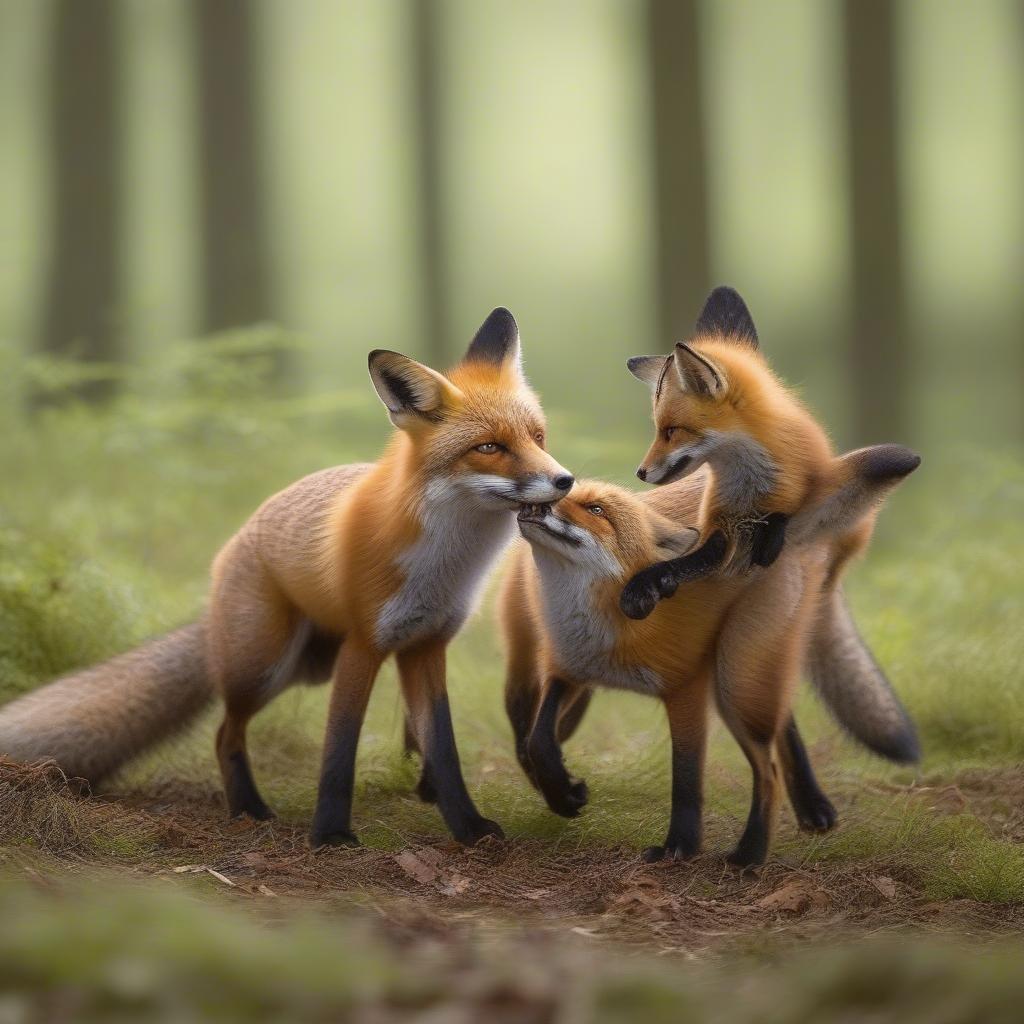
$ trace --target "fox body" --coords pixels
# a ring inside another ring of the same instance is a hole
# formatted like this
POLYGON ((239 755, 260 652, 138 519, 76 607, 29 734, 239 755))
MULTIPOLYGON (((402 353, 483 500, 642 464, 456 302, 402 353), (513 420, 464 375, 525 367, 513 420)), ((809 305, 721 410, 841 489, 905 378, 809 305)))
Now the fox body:
MULTIPOLYGON (((791 693, 829 603, 838 598, 838 579, 849 552, 827 535, 833 525, 845 531, 850 521, 816 520, 813 528, 804 525, 803 542, 788 544, 773 565, 748 575, 718 574, 690 582, 641 621, 627 618, 618 610, 622 583, 652 561, 693 545, 698 531, 680 524, 700 507, 702 486, 692 478, 642 496, 602 482, 583 481, 555 507, 520 514, 523 541, 515 547, 500 598, 500 615, 508 653, 508 702, 514 717, 525 701, 535 710, 522 761, 554 811, 573 816, 587 800, 586 787, 566 772, 559 747, 592 685, 632 690, 661 699, 667 710, 673 749, 673 814, 666 842, 645 852, 647 859, 694 856, 700 848, 700 795, 708 703, 711 699, 749 759, 754 773, 754 796, 747 828, 729 859, 744 866, 765 860, 779 796, 773 757, 777 757, 800 824, 811 829, 828 828, 835 814, 813 779, 790 712, 791 693)), ((857 488, 859 497, 844 504, 845 513, 871 516, 873 503, 894 481, 857 488)), ((863 455, 850 456, 852 474, 863 455)))
POLYGON ((219 553, 213 565, 209 606, 201 622, 112 662, 51 684, 0 710, 0 751, 24 759, 54 757, 67 772, 95 781, 185 721, 217 690, 226 710, 217 738, 217 753, 231 812, 265 819, 270 813, 252 778, 246 747, 246 724, 272 698, 295 681, 334 678, 319 793, 311 838, 314 845, 354 842, 350 822, 355 750, 370 690, 384 658, 395 653, 412 740, 422 753, 440 810, 455 837, 468 844, 501 829, 477 813, 462 780, 446 697, 444 649, 463 623, 489 565, 514 533, 516 510, 525 502, 550 502, 565 495, 574 480, 545 450, 545 423, 539 403, 521 375, 518 328, 508 311, 496 310, 481 327, 462 362, 445 376, 394 352, 371 352, 368 369, 397 431, 379 462, 331 468, 305 478, 266 501, 219 553))
POLYGON ((587 793, 565 773, 557 743, 571 732, 585 709, 589 681, 652 693, 665 701, 673 740, 673 818, 666 843, 648 855, 690 856, 700 847, 699 797, 707 702, 710 694, 753 767, 754 796, 746 830, 731 858, 739 863, 759 863, 766 855, 777 799, 773 753, 777 751, 799 821, 807 827, 830 827, 835 814, 816 784, 789 710, 791 688, 805 662, 829 705, 845 725, 876 750, 899 761, 917 759, 914 729, 851 625, 838 585, 843 567, 868 544, 880 498, 920 462, 914 454, 897 446, 879 446, 836 459, 823 429, 767 368, 746 306, 731 289, 716 289, 705 304, 691 343, 677 345, 672 355, 631 359, 628 368, 652 388, 656 438, 636 475, 662 487, 644 498, 605 484, 582 484, 554 510, 520 514, 520 530, 533 549, 532 561, 520 547, 503 594, 502 616, 510 653, 506 703, 528 769, 555 811, 575 814, 587 793), (779 538, 757 551, 755 527, 771 519, 791 540, 784 551, 779 538), (708 467, 703 485, 691 486, 694 471, 708 467), (689 582, 666 608, 656 603, 689 582), (856 711, 840 694, 858 692, 856 711), (752 559, 767 568, 746 573, 752 559), (523 750, 527 719, 533 730, 523 750))

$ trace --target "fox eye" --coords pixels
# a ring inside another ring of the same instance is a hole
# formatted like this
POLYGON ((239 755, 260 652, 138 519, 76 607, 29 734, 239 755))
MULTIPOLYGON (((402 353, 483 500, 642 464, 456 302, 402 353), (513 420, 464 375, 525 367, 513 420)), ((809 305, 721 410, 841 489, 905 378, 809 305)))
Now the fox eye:
POLYGON ((598 504, 586 505, 587 511, 596 516, 604 516, 604 510, 602 506, 598 504))
POLYGON ((663 436, 665 441, 670 441, 679 428, 672 426, 674 427, 668 427, 663 430, 663 436))
POLYGON ((494 442, 488 442, 475 446, 476 451, 483 454, 495 454, 503 448, 500 444, 494 442))
POLYGON ((543 431, 539 431, 534 434, 534 439, 538 446, 543 447, 545 442, 545 436, 543 431))

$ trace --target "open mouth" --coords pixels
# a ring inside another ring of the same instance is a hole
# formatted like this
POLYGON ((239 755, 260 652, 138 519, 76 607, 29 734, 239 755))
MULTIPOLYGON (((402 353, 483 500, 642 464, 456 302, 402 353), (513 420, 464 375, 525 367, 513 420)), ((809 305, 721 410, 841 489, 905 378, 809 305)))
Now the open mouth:
POLYGON ((554 525, 560 521, 550 512, 551 503, 545 504, 525 504, 520 507, 517 517, 519 523, 540 530, 564 544, 573 547, 578 547, 581 542, 554 525))
POLYGON ((542 524, 549 513, 551 508, 551 503, 542 503, 540 504, 522 504, 517 514, 517 518, 519 522, 526 522, 538 524, 542 524))

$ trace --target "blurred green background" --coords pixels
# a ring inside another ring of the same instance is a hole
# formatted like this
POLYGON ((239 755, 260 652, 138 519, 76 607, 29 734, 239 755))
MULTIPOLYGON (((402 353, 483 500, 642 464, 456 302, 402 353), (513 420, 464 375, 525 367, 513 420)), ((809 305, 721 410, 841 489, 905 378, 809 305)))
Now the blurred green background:
POLYGON ((452 362, 491 306, 507 304, 520 320, 529 372, 561 427, 632 441, 626 475, 647 433, 642 396, 621 367, 628 354, 663 350, 685 333, 711 283, 730 282, 747 297, 772 360, 804 392, 844 446, 897 439, 933 452, 955 441, 1018 448, 1024 439, 1024 188, 1024 9, 1017 0, 784 0, 780 2, 621 0, 0 0, 0 236, 5 240, 0 289, 0 336, 17 350, 144 362, 173 340, 255 323, 274 323, 309 342, 277 365, 292 392, 367 391, 365 352, 383 345, 438 363, 452 362))

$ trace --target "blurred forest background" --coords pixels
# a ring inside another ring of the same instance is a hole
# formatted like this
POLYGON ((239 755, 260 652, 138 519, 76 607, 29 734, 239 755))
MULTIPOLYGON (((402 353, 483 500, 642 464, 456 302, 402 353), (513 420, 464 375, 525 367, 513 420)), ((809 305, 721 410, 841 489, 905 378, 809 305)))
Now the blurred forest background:
POLYGON ((648 430, 641 397, 621 366, 628 354, 665 350, 691 323, 709 284, 731 282, 748 299, 771 357, 787 379, 800 385, 844 446, 896 439, 933 451, 967 440, 1010 449, 1024 442, 1024 6, 1017 0, 783 0, 517 0, 0 0, 0 237, 6 239, 0 283, 0 339, 17 353, 50 353, 143 365, 171 341, 254 324, 271 324, 304 341, 274 358, 289 393, 368 395, 364 357, 373 346, 393 347, 437 365, 452 361, 492 305, 507 304, 520 318, 529 373, 564 428, 643 441, 648 430))

